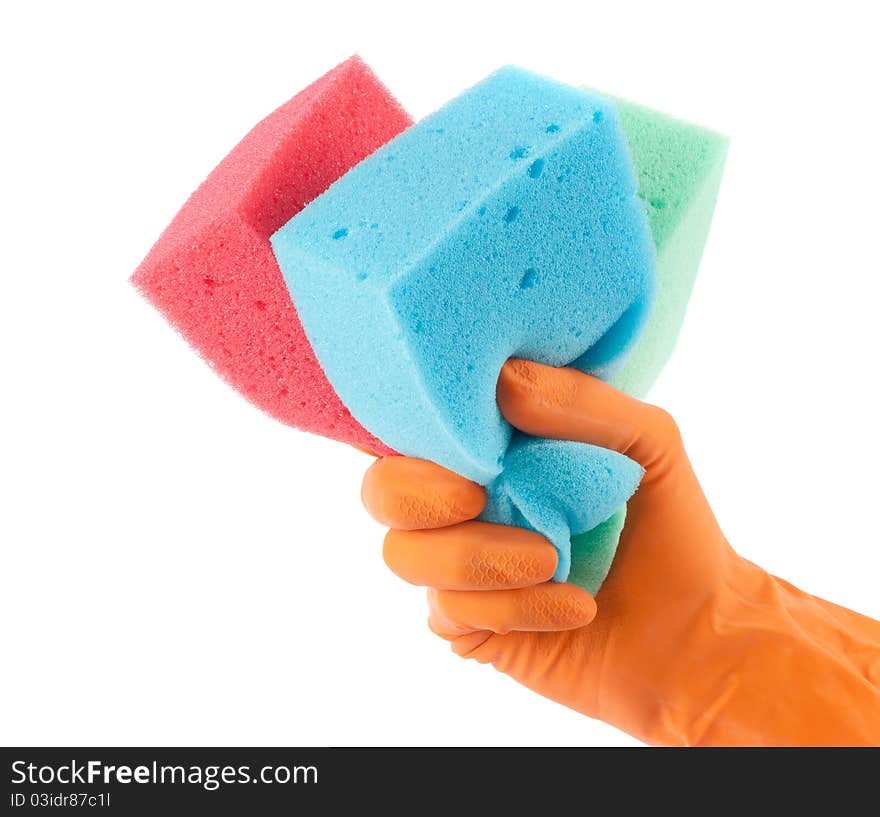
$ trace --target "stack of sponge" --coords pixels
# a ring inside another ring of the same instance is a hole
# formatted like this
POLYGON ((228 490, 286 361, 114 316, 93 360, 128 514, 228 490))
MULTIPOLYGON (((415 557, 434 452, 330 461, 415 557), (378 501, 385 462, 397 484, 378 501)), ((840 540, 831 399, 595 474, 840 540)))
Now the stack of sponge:
POLYGON ((642 108, 508 67, 500 70, 415 125, 365 65, 356 56, 339 66, 256 126, 192 196, 133 276, 134 282, 221 375, 258 406, 285 423, 385 455, 398 453, 430 459, 487 487, 486 520, 536 529, 553 542, 560 556, 556 577, 597 591, 610 566, 623 521, 623 507, 641 479, 641 467, 621 455, 583 444, 533 439, 512 431, 494 405, 495 383, 505 359, 516 357, 581 368, 641 397, 671 353, 706 238, 727 148, 724 138, 642 108))

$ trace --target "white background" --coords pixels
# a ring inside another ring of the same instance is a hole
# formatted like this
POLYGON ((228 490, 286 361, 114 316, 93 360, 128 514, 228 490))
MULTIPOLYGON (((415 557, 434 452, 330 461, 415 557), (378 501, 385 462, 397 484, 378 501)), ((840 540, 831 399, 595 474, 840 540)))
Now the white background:
POLYGON ((676 415, 705 488, 730 539, 743 554, 810 591, 879 618, 877 498, 878 203, 877 27, 868 3, 798 4, 614 3, 256 3, 211 3, 5 4, 0 27, 2 94, 2 418, 0 544, 0 744, 632 744, 631 738, 533 695, 489 668, 462 661, 426 630, 423 592, 397 581, 380 559, 382 532, 359 504, 359 483, 368 458, 346 447, 291 430, 265 417, 221 382, 126 282, 129 275, 193 188, 258 119, 357 49, 417 118, 508 61, 632 98, 726 132, 733 140, 713 230, 677 353, 650 397, 676 415))

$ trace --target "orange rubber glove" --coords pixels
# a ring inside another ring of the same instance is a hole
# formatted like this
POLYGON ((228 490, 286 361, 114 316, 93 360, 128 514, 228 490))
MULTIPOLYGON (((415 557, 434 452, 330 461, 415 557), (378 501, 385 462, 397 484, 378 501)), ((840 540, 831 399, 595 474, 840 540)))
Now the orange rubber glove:
POLYGON ((498 403, 506 419, 531 435, 592 443, 624 453, 645 466, 646 476, 630 503, 615 562, 595 601, 578 586, 548 582, 556 563, 555 549, 541 535, 524 530, 472 521, 482 510, 483 489, 429 462, 398 457, 377 460, 364 477, 363 499, 372 516, 391 527, 383 551, 390 569, 409 582, 429 586, 430 629, 447 640, 458 655, 491 664, 538 693, 657 745, 880 745, 880 622, 811 596, 738 556, 725 540, 690 465, 674 422, 664 411, 638 401, 583 373, 515 360, 506 363, 498 383, 498 403))

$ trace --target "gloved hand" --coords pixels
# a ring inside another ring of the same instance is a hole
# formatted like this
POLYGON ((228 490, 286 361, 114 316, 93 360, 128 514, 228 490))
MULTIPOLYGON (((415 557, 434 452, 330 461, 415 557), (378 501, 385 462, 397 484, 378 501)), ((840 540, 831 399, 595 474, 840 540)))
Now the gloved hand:
POLYGON ((726 541, 703 494, 671 416, 578 371, 513 360, 504 366, 498 385, 498 403, 506 419, 526 434, 592 443, 624 453, 647 469, 641 486, 629 504, 626 522, 612 569, 595 600, 575 585, 550 583, 557 559, 552 545, 535 532, 473 521, 485 501, 482 488, 429 462, 398 457, 380 459, 366 472, 363 501, 374 518, 391 527, 383 551, 389 567, 406 581, 429 587, 429 625, 460 656, 491 664, 537 692, 585 714, 603 720, 648 743, 660 745, 871 745, 880 743, 880 623, 807 594, 738 556, 726 541))

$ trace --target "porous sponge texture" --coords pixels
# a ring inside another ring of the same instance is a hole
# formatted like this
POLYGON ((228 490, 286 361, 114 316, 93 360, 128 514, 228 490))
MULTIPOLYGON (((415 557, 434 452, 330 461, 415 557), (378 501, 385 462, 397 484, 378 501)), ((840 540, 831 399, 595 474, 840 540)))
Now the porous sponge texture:
MULTIPOLYGON (((556 547, 559 557, 554 578, 558 581, 570 580, 572 537, 595 529, 614 515, 620 506, 621 497, 629 497, 636 489, 644 473, 643 467, 621 454, 595 446, 535 438, 516 432, 505 457, 503 472, 487 487, 487 504, 481 518, 492 522, 523 527, 541 532, 556 547)), ((598 589, 612 561, 616 544, 603 540, 604 530, 588 541, 581 540, 581 553, 578 557, 578 576, 589 579, 591 593, 593 584, 598 589)))
POLYGON ((355 421, 326 378, 305 335, 272 252, 268 237, 341 175, 411 124, 410 118, 360 58, 352 57, 312 84, 262 121, 238 144, 188 200, 131 278, 134 284, 230 384, 260 408, 286 424, 388 454, 391 450, 355 421))
POLYGON ((653 307, 642 334, 620 371, 611 377, 611 382, 623 391, 640 398, 646 394, 672 353, 682 324, 709 230, 727 154, 728 140, 722 135, 620 99, 614 99, 638 179, 638 194, 645 206, 656 251, 657 292, 653 307))
POLYGON ((495 404, 495 387, 502 363, 512 355, 559 366, 576 361, 606 333, 615 338, 609 359, 623 354, 639 326, 630 320, 628 332, 614 332, 615 325, 638 305, 649 303, 653 286, 654 252, 643 207, 636 195, 636 182, 613 105, 606 100, 514 68, 504 68, 402 134, 345 175, 272 237, 275 253, 314 350, 343 402, 366 428, 400 453, 428 458, 484 485, 499 474, 511 433, 495 404))

